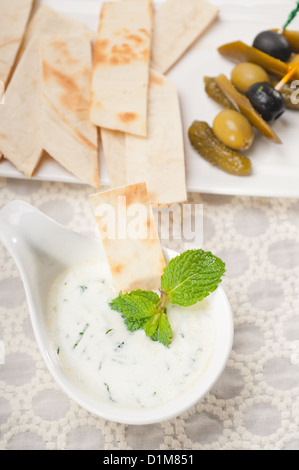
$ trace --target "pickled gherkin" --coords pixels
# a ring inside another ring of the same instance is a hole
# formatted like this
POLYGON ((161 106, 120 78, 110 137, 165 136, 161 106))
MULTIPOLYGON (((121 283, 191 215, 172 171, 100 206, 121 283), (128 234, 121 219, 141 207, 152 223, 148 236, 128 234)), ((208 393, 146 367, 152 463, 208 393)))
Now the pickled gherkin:
MULTIPOLYGON (((292 88, 291 83, 289 83, 284 85, 284 86, 280 91, 285 101, 285 104, 288 109, 299 110, 299 94, 297 90, 296 92, 296 88, 292 88)), ((273 84, 274 88, 276 86, 278 82, 274 81, 273 84)))
POLYGON ((218 86, 215 80, 215 78, 209 77, 204 77, 205 89, 206 92, 208 96, 223 107, 229 109, 234 110, 235 108, 218 86))
POLYGON ((240 176, 247 176, 251 174, 252 168, 250 159, 243 155, 242 155, 231 149, 224 144, 217 138, 212 129, 206 122, 194 121, 189 130, 189 138, 192 145, 195 149, 207 162, 230 174, 240 176))
MULTIPOLYGON (((269 73, 279 78, 283 78, 288 72, 290 68, 288 64, 277 59, 253 47, 247 45, 241 41, 237 41, 232 43, 226 44, 218 48, 219 53, 223 56, 237 63, 242 62, 250 62, 260 66, 266 70, 269 73)), ((294 79, 299 79, 299 71, 295 74, 294 79)))

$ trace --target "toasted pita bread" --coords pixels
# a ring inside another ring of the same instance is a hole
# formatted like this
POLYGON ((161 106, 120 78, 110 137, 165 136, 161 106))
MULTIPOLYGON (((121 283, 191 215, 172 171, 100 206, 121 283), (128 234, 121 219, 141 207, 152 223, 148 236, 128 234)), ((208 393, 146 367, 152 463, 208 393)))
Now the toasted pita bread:
POLYGON ((103 152, 110 181, 111 187, 115 187, 122 186, 127 184, 126 171, 126 164, 125 141, 125 133, 118 131, 113 131, 106 129, 101 128, 100 131, 103 152))
POLYGON ((206 1, 202 0, 189 0, 185 1, 179 0, 166 0, 158 10, 154 14, 153 28, 152 51, 151 67, 162 73, 168 72, 172 66, 176 63, 191 45, 200 37, 216 18, 218 14, 218 9, 206 1))
POLYGON ((52 14, 51 9, 44 9, 38 11, 30 24, 31 37, 23 48, 23 52, 5 94, 5 105, 0 107, 0 120, 1 124, 0 135, 0 150, 8 160, 12 162, 18 170, 31 178, 42 156, 43 146, 41 135, 40 122, 42 106, 42 90, 40 53, 41 31, 53 34, 62 33, 66 35, 87 30, 85 26, 79 22, 58 13, 52 14), (41 20, 34 24, 37 14, 41 20), (32 24, 37 26, 33 28, 32 24))
POLYGON ((0 104, 1 104, 5 89, 4 82, 0 81, 0 104))
POLYGON ((185 201, 187 199, 185 173, 185 164, 183 134, 178 94, 175 85, 165 76, 151 69, 150 77, 149 98, 148 133, 146 138, 139 137, 126 134, 125 141, 127 183, 132 184, 141 181, 146 181, 151 204, 166 205, 185 201))
POLYGON ((92 60, 91 53, 91 42, 84 32, 70 35, 60 35, 44 37, 42 43, 43 103, 43 108, 41 124, 43 149, 69 171, 83 181, 93 186, 100 187, 99 178, 98 151, 98 135, 97 128, 89 120, 90 85, 92 60))
POLYGON ((90 114, 92 122, 99 127, 146 136, 147 132, 147 100, 152 22, 152 0, 128 0, 124 1, 103 3, 98 32, 94 50, 92 88, 90 114))
POLYGON ((40 5, 36 10, 31 18, 25 33, 20 49, 20 53, 18 54, 18 58, 26 48, 34 35, 39 34, 47 35, 58 34, 64 34, 85 32, 87 33, 86 25, 80 22, 75 20, 64 14, 44 5, 40 5))
POLYGON ((21 172, 30 177, 33 173, 40 159, 42 151, 42 145, 40 133, 40 126, 39 122, 41 109, 41 89, 40 72, 39 41, 32 41, 24 53, 15 71, 12 79, 5 93, 5 105, 0 105, 0 120, 1 124, 0 135, 0 150, 21 172))
POLYGON ((105 192, 91 195, 90 200, 101 236, 115 286, 116 291, 128 292, 136 289, 151 290, 160 289, 161 278, 165 266, 165 262, 159 238, 156 229, 145 183, 121 187, 105 192), (134 227, 136 221, 139 228, 146 233, 137 235, 134 231, 129 235, 130 228, 134 227), (123 237, 118 233, 109 233, 109 226, 117 230, 124 229, 123 237), (124 223, 120 224, 125 216, 124 223))
POLYGON ((0 81, 7 85, 20 45, 22 40, 31 11, 33 3, 33 0, 16 0, 12 1, 4 0, 0 0, 0 70, 0 81))
MULTIPOLYGON (((5 89, 4 88, 4 83, 0 81, 0 105, 3 104, 3 98, 5 89)), ((2 152, 1 154, 0 152, 0 162, 3 156, 2 152)))
POLYGON ((112 188, 119 186, 145 181, 148 189, 150 202, 154 205, 169 205, 187 200, 183 135, 179 102, 177 91, 175 85, 163 75, 151 69, 150 75, 148 114, 148 137, 140 137, 111 130, 101 129, 101 133, 104 155, 112 188))

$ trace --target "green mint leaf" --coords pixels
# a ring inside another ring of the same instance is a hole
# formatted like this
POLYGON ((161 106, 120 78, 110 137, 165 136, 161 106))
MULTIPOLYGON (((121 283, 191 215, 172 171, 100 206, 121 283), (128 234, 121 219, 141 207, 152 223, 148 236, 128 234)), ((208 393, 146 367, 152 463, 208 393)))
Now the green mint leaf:
POLYGON ((130 332, 134 332, 144 327, 144 326, 151 317, 156 314, 159 305, 161 301, 159 295, 153 292, 150 292, 139 290, 126 294, 120 293, 118 297, 110 302, 109 304, 112 309, 121 313, 130 332))
POLYGON ((143 297, 153 303, 157 306, 160 304, 161 300, 158 294, 152 291, 147 291, 137 290, 132 292, 135 297, 135 295, 143 297))
POLYGON ((154 341, 158 341, 167 346, 171 343, 173 335, 172 330, 165 312, 161 307, 162 301, 158 294, 148 291, 137 290, 126 294, 120 293, 118 297, 110 302, 110 307, 121 314, 129 331, 134 332, 140 329, 144 329, 146 335, 154 341))
POLYGON ((173 335, 172 329, 167 316, 163 311, 159 324, 158 331, 158 341, 163 344, 163 345, 168 347, 172 341, 173 335))
POLYGON ((159 311, 149 319, 143 327, 145 332, 148 337, 152 337, 156 332, 158 330, 159 324, 161 317, 161 310, 159 313, 159 311))
POLYGON ((143 329, 148 320, 148 318, 143 319, 135 320, 131 318, 126 318, 123 316, 125 323, 129 331, 133 333, 138 330, 141 329, 143 329))
POLYGON ((167 347, 171 344, 173 337, 173 332, 166 313, 160 309, 160 312, 156 315, 145 325, 144 329, 147 335, 154 341, 160 342, 162 344, 167 347))
POLYGON ((117 311, 123 314, 123 316, 137 320, 149 318, 156 313, 157 307, 160 301, 160 299, 158 295, 152 292, 148 293, 144 291, 133 291, 133 292, 124 294, 120 293, 118 297, 110 302, 109 304, 112 309, 117 311))
POLYGON ((220 283, 225 272, 225 265, 223 261, 215 256, 210 252, 206 252, 202 250, 188 250, 170 261, 164 271, 161 281, 161 288, 169 297, 170 301, 175 304, 186 307, 191 306, 202 300, 215 290, 220 283))

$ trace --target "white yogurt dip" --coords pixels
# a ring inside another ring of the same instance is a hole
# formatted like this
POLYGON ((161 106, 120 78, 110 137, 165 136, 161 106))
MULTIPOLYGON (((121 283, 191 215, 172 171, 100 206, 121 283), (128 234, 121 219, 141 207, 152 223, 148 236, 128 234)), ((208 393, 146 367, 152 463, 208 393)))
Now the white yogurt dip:
POLYGON ((152 407, 164 404, 175 398, 195 383, 208 366, 214 348, 217 331, 217 313, 210 303, 208 298, 195 306, 186 308, 168 304, 168 317, 173 330, 173 340, 169 348, 148 338, 142 329, 133 333, 129 332, 120 314, 110 308, 109 302, 117 296, 113 284, 108 265, 105 261, 99 260, 73 266, 61 273, 54 281, 49 293, 47 313, 48 323, 53 347, 61 366, 72 381, 84 391, 102 401, 109 401, 121 406, 140 407, 152 407))

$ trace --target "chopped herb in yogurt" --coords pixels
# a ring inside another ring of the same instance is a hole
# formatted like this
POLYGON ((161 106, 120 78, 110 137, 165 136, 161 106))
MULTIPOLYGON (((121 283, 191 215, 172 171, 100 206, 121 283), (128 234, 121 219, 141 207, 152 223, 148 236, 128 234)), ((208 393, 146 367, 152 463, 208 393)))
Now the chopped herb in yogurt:
POLYGON ((82 330, 79 334, 79 337, 77 341, 74 345, 73 348, 75 349, 81 341, 86 331, 89 326, 89 324, 87 323, 84 328, 83 331, 82 330))
MULTIPOLYGON (((134 408, 157 406, 168 402, 190 388, 198 378, 206 369, 215 348, 218 333, 219 303, 207 300, 187 308, 171 301, 180 296, 184 300, 183 285, 179 286, 178 280, 182 275, 176 277, 176 270, 169 272, 165 271, 161 293, 136 291, 132 296, 119 296, 117 301, 123 310, 123 315, 110 307, 109 302, 113 302, 115 292, 109 266, 105 259, 87 261, 70 267, 59 274, 54 281, 49 292, 47 313, 49 330, 56 357, 68 378, 85 393, 98 400, 134 408), (84 292, 77 286, 85 286, 84 292), (131 316, 127 311, 131 305, 131 316)), ((210 265, 210 276, 215 269, 214 287, 219 276, 217 266, 208 256, 203 271, 203 280, 210 265)), ((195 271, 193 285, 195 289, 193 297, 199 298, 200 282, 195 271)), ((185 296, 189 303, 191 299, 190 292, 185 296)), ((185 268, 186 275, 191 271, 185 268)))

